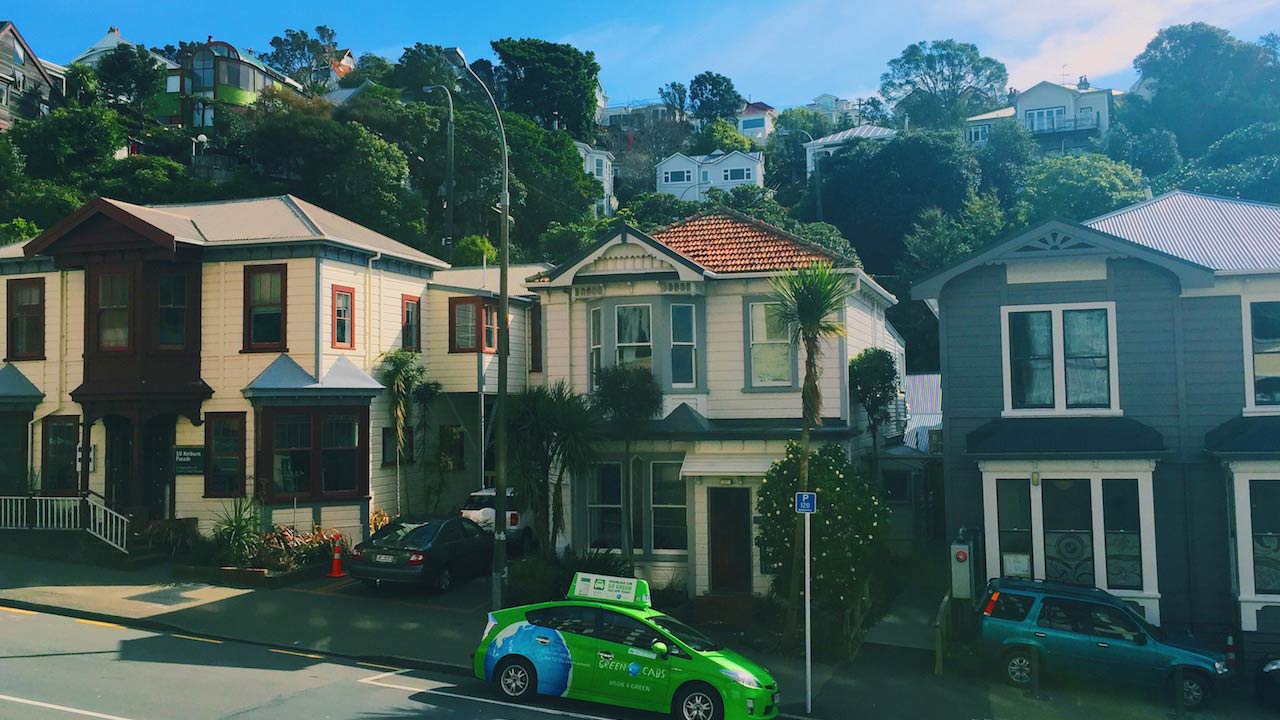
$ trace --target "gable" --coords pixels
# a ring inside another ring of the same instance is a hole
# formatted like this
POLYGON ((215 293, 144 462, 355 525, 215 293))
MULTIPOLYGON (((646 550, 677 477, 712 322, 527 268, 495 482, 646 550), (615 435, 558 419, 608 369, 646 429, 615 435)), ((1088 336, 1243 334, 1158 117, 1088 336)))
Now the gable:
POLYGON ((702 281, 705 271, 700 265, 636 229, 620 223, 617 230, 588 249, 576 258, 563 264, 548 274, 543 287, 568 287, 581 277, 584 281, 597 282, 610 280, 635 279, 638 274, 653 279, 677 279, 683 281, 702 281))
POLYGON ((639 243, 630 243, 611 245, 594 260, 582 266, 577 272, 578 276, 586 275, 632 273, 678 272, 676 266, 669 258, 659 257, 655 250, 639 243))

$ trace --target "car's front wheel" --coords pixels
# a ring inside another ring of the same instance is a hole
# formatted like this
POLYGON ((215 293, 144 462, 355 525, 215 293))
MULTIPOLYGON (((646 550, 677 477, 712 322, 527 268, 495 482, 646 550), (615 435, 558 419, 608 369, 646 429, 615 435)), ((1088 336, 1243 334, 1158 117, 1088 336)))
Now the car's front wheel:
POLYGON ((673 720, 720 720, 724 717, 721 698, 711 687, 702 685, 693 685, 684 689, 677 695, 673 704, 673 720))
POLYGON ((536 691, 536 672, 530 663, 522 658, 513 658, 502 662, 495 671, 494 679, 499 691, 505 698, 516 701, 524 701, 532 698, 536 691))
MULTIPOLYGON (((1187 671, 1183 675, 1181 691, 1181 701, 1185 709, 1194 711, 1206 707, 1210 698, 1210 688, 1206 677, 1200 673, 1187 671)), ((1176 702, 1180 699, 1175 695, 1173 700, 1176 702)))
POLYGON ((1016 687, 1029 687, 1033 681, 1033 673, 1037 670, 1030 650, 1018 649, 1009 652, 1005 656, 1003 669, 1005 678, 1008 683, 1016 687))

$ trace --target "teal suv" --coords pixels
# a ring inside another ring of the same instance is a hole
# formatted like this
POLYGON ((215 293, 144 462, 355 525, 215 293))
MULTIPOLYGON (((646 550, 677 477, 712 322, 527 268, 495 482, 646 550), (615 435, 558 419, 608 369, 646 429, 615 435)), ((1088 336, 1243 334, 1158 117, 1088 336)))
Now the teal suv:
POLYGON ((1203 706, 1229 673, 1224 654, 1195 645, 1191 639, 1173 641, 1119 598, 1101 590, 1056 583, 1005 578, 990 581, 981 609, 980 630, 983 655, 998 666, 1005 679, 1015 686, 1031 686, 1035 670, 1045 674, 1067 675, 1153 687, 1172 698, 1177 669, 1182 668, 1184 707, 1195 708, 1203 706))

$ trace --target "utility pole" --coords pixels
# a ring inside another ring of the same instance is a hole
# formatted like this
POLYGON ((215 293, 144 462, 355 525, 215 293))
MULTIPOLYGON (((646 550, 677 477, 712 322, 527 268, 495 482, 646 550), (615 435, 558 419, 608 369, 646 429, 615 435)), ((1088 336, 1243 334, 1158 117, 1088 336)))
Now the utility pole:
POLYGON ((501 112, 490 90, 470 67, 459 48, 447 48, 445 52, 446 57, 467 74, 483 89, 494 110, 499 133, 502 169, 502 181, 500 199, 499 295, 498 324, 498 378, 493 417, 495 436, 495 538, 491 577, 491 598, 493 609, 502 609, 507 560, 507 447, 506 418, 505 409, 508 391, 509 309, 508 285, 510 212, 508 147, 501 112))
POLYGON ((438 88, 445 92, 448 102, 448 113, 446 142, 447 164, 447 178, 444 190, 445 198, 445 213, 446 231, 441 245, 451 246, 455 240, 455 232, 453 216, 454 210, 454 190, 456 182, 455 177, 454 131, 455 127, 454 104, 451 90, 442 84, 423 87, 424 92, 438 88))
MULTIPOLYGON (((823 222, 823 207, 821 177, 821 158, 820 149, 815 146, 813 155, 814 159, 815 201, 815 206, 817 221, 823 222)), ((808 138, 810 144, 816 142, 810 132, 797 128, 796 129, 780 131, 781 135, 802 134, 808 138)))

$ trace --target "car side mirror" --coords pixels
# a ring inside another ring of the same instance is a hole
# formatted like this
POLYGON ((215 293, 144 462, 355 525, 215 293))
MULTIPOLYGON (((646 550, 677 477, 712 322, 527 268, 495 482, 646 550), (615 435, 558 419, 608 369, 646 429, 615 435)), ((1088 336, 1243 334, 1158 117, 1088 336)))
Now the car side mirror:
POLYGON ((660 658, 665 659, 669 654, 669 649, 666 643, 660 640, 655 640, 651 646, 651 650, 660 658))

